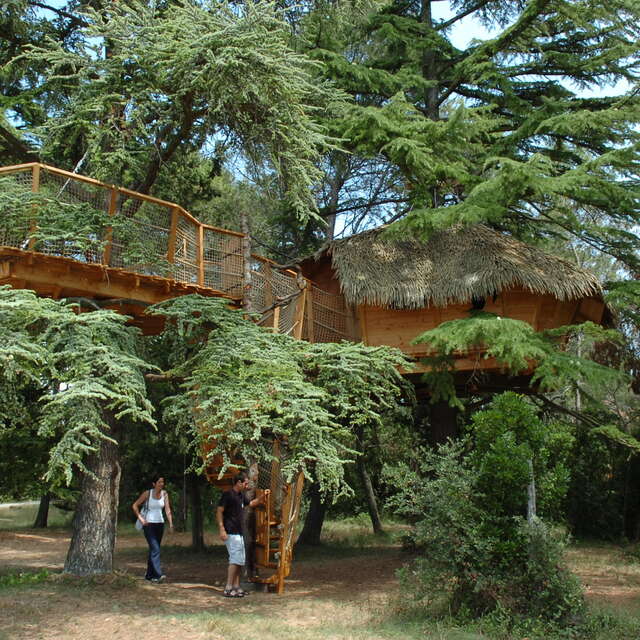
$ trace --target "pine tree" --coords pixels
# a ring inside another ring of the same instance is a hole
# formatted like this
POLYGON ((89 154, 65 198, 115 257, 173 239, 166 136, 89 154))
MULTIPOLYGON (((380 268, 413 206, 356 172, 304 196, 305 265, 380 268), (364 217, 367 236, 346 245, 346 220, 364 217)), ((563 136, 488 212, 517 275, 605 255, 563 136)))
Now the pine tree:
POLYGON ((622 0, 606 3, 578 0, 483 1, 455 0, 448 3, 450 18, 435 17, 443 2, 397 0, 372 13, 368 21, 348 37, 331 29, 319 6, 304 44, 309 54, 323 62, 325 74, 354 97, 350 113, 335 129, 352 152, 371 157, 381 156, 402 172, 408 201, 396 214, 405 218, 401 230, 421 234, 459 222, 470 223, 481 221, 532 240, 553 235, 580 242, 617 257, 635 269, 637 241, 631 229, 638 216, 638 98, 637 91, 640 11, 636 3, 622 0), (452 44, 452 30, 466 17, 473 17, 490 30, 491 36, 460 49, 452 44), (612 97, 597 96, 598 91, 616 86, 619 82, 630 90, 609 89, 612 97))

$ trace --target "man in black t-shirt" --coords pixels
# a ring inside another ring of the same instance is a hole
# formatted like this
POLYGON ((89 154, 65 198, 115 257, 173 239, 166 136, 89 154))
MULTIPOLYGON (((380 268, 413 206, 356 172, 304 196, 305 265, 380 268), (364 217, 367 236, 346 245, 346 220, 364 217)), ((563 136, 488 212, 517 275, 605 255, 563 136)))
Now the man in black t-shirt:
POLYGON ((220 535, 226 546, 229 556, 229 564, 226 585, 224 591, 225 597, 242 597, 247 594, 240 587, 240 577, 242 568, 245 563, 245 551, 243 535, 243 510, 245 506, 255 507, 264 502, 269 490, 264 491, 261 496, 250 501, 245 498, 244 492, 248 487, 249 481, 246 473, 240 472, 233 479, 233 485, 230 491, 223 492, 216 511, 216 519, 219 527, 220 535))

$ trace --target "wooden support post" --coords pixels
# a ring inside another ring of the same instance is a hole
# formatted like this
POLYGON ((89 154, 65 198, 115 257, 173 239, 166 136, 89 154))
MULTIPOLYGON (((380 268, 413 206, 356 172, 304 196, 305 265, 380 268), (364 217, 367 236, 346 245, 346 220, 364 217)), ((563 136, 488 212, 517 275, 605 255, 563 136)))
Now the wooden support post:
MULTIPOLYGON (((179 211, 177 207, 173 207, 171 211, 171 217, 167 249, 167 259, 168 263, 173 264, 175 263, 175 255, 177 231, 179 211)), ((169 275, 172 277, 176 274, 173 273, 169 275)))
MULTIPOLYGON (((113 227, 109 226, 106 231, 105 238, 105 245, 103 255, 102 264, 109 266, 110 264, 112 251, 113 227)), ((118 188, 112 187, 110 191, 110 195, 108 209, 108 214, 111 218, 116 215, 118 199, 118 188)))
MULTIPOLYGON (((30 222, 28 246, 28 250, 34 250, 36 242, 36 240, 33 236, 37 229, 37 209, 34 204, 33 212, 33 216, 30 222)), ((32 193, 37 193, 40 188, 40 172, 41 168, 40 164, 34 164, 32 170, 32 193)))
POLYGON ((281 307, 277 305, 274 309, 273 322, 273 333, 278 333, 279 331, 279 326, 281 307))
POLYGON ((198 226, 198 248, 197 256, 198 278, 198 284, 203 287, 205 283, 204 256, 204 228, 201 223, 198 226))
POLYGON ((309 283, 307 282, 298 299, 295 315, 295 321, 293 337, 298 340, 302 339, 303 334, 305 314, 308 294, 309 283))
POLYGON ((308 294, 308 298, 306 304, 308 335, 308 341, 312 343, 316 342, 315 341, 314 321, 313 302, 313 291, 310 286, 308 294))

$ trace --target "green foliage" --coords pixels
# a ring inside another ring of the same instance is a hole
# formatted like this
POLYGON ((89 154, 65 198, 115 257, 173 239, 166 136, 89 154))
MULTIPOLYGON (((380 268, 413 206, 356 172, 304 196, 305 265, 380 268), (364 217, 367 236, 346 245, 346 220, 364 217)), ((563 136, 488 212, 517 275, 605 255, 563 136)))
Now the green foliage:
MULTIPOLYGON (((212 135, 241 151, 247 159, 268 165, 282 183, 290 206, 300 217, 307 217, 316 209, 307 187, 320 178, 316 166, 320 151, 332 144, 314 118, 319 113, 335 114, 342 96, 324 82, 313 78, 314 64, 288 47, 287 27, 272 4, 258 3, 231 5, 221 2, 173 2, 161 7, 139 0, 110 4, 107 10, 84 7, 75 47, 71 50, 63 40, 27 47, 26 59, 47 69, 36 92, 68 95, 38 132, 43 143, 43 155, 57 159, 65 156, 65 146, 78 144, 88 150, 88 163, 95 176, 148 190, 156 180, 161 166, 171 161, 179 148, 198 150, 206 146, 212 135)), ((18 57, 13 64, 21 64, 24 58, 18 57)))
POLYGON ((433 366, 433 371, 424 375, 427 382, 433 385, 438 394, 434 401, 445 397, 453 404, 458 404, 453 383, 453 357, 455 353, 481 349, 480 359, 495 358, 498 364, 513 375, 533 369, 532 383, 537 383, 542 390, 552 390, 565 386, 576 387, 580 384, 597 387, 613 384, 626 378, 623 372, 601 365, 586 357, 593 342, 607 340, 618 342, 621 336, 617 331, 607 330, 591 322, 541 332, 537 332, 526 322, 485 312, 471 312, 469 317, 445 322, 415 338, 413 343, 428 344, 434 352, 434 357, 425 359, 426 363, 433 366), (578 335, 587 339, 580 354, 564 346, 578 335))
POLYGON ((531 460, 538 497, 538 513, 547 519, 562 520, 564 498, 568 489, 570 476, 567 459, 574 445, 574 439, 568 426, 557 422, 544 422, 538 417, 536 407, 524 397, 512 392, 506 392, 496 397, 488 408, 473 415, 470 427, 475 446, 470 458, 479 472, 477 487, 484 496, 484 507, 496 518, 506 518, 501 529, 508 530, 510 521, 515 515, 526 516, 527 488, 532 479, 529 464, 531 460))
MULTIPOLYGON (((127 318, 112 311, 100 311, 78 314, 73 306, 62 302, 39 298, 32 292, 0 287, 0 333, 7 337, 9 348, 3 356, 7 365, 0 373, 0 392, 4 397, 15 398, 15 390, 28 381, 37 381, 46 393, 42 394, 40 409, 36 418, 39 437, 53 439, 46 477, 52 482, 63 479, 69 484, 74 468, 86 470, 83 461, 85 455, 94 450, 101 439, 110 437, 110 426, 105 420, 105 411, 112 413, 116 419, 126 418, 153 424, 152 408, 147 399, 143 372, 151 367, 135 355, 136 331, 126 325, 127 318)), ((3 419, 10 422, 13 418, 9 413, 3 419)))
POLYGON ((532 460, 541 505, 552 515, 555 503, 562 500, 567 489, 566 459, 572 440, 565 430, 541 422, 527 401, 513 393, 500 395, 486 410, 475 415, 471 433, 477 445, 471 451, 469 439, 443 444, 436 451, 418 450, 410 468, 400 466, 387 468, 387 479, 399 488, 388 504, 395 512, 414 522, 412 540, 419 552, 417 561, 401 573, 404 587, 412 592, 417 601, 432 608, 444 598, 456 616, 476 616, 501 609, 514 619, 520 616, 542 619, 560 625, 574 622, 583 610, 583 599, 578 580, 568 572, 562 558, 565 536, 538 518, 526 522, 527 486, 532 479, 528 461, 532 460))
POLYGON ((44 569, 36 572, 30 572, 8 573, 0 576, 0 588, 7 588, 19 586, 35 584, 47 581, 51 574, 48 570, 44 569))
POLYGON ((188 433, 197 451, 208 450, 209 456, 220 453, 228 465, 230 453, 240 453, 246 460, 271 458, 272 438, 277 438, 287 445, 283 471, 289 477, 298 470, 319 481, 325 490, 343 490, 344 464, 353 458, 353 428, 359 425, 375 426, 381 423, 383 413, 399 410, 404 384, 395 366, 406 362, 403 355, 394 350, 349 344, 310 344, 270 332, 246 320, 241 312, 229 309, 223 300, 186 296, 156 305, 150 312, 164 314, 168 319, 160 349, 171 354, 169 375, 183 379, 180 392, 165 399, 165 419, 177 424, 188 433))

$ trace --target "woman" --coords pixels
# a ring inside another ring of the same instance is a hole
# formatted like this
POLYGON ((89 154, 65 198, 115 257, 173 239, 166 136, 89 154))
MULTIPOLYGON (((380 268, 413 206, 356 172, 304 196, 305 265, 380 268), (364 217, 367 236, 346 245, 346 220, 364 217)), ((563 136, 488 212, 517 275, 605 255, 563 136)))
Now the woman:
POLYGON ((153 488, 142 492, 138 499, 133 503, 132 508, 137 518, 142 524, 145 537, 149 546, 148 564, 145 579, 153 583, 161 583, 167 578, 162 572, 160 562, 160 546, 164 529, 164 519, 162 511, 164 509, 171 531, 173 531, 172 515, 168 493, 164 489, 165 482, 163 477, 154 476, 151 483, 153 488))

